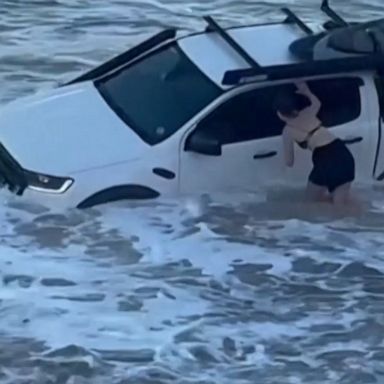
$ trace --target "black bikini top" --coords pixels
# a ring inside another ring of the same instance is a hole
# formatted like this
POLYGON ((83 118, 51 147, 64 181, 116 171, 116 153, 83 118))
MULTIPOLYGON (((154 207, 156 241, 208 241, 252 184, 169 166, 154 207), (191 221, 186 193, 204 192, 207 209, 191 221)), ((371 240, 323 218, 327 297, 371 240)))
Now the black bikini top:
POLYGON ((308 149, 308 143, 309 139, 313 136, 315 132, 321 128, 321 125, 318 126, 308 133, 306 139, 300 142, 297 141, 297 143, 300 147, 304 149, 308 149))

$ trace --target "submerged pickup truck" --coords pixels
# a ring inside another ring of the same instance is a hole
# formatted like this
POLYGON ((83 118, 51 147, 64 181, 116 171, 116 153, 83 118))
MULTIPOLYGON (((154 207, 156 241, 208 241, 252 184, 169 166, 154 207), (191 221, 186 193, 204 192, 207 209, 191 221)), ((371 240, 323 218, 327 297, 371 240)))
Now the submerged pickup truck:
POLYGON ((284 8, 282 21, 222 28, 211 16, 203 17, 208 26, 204 31, 183 35, 174 29, 167 29, 72 80, 47 91, 13 101, 0 109, 0 177, 5 188, 22 199, 55 207, 84 208, 122 199, 153 199, 158 197, 226 191, 256 190, 277 183, 304 183, 311 168, 311 153, 298 147, 295 151, 296 165, 288 173, 284 165, 281 140, 283 125, 273 109, 274 94, 283 87, 293 87, 296 80, 305 80, 322 103, 319 116, 325 126, 348 145, 355 159, 357 182, 380 183, 384 178, 384 141, 382 130, 382 101, 384 54, 384 19, 349 24, 332 10, 326 0, 320 6, 330 19, 320 25, 308 25, 290 9, 284 8))

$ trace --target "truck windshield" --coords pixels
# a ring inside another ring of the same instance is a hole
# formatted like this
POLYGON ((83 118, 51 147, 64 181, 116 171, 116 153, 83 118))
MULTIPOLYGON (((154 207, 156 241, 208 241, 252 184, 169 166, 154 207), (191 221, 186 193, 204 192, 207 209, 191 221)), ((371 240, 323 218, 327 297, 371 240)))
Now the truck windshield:
POLYGON ((199 69, 185 54, 177 44, 172 43, 117 72, 97 82, 96 86, 103 97, 116 114, 145 141, 151 145, 157 144, 171 136, 190 119, 221 94, 222 90, 205 75, 199 69))

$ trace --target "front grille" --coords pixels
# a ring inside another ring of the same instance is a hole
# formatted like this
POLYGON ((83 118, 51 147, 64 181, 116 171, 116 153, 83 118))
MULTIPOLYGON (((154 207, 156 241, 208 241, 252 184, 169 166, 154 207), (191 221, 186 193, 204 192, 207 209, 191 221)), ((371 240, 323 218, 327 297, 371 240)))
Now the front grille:
POLYGON ((24 170, 17 162, 9 153, 0 142, 0 182, 4 185, 2 186, 7 186, 10 191, 18 195, 22 195, 24 191, 28 185, 24 170))

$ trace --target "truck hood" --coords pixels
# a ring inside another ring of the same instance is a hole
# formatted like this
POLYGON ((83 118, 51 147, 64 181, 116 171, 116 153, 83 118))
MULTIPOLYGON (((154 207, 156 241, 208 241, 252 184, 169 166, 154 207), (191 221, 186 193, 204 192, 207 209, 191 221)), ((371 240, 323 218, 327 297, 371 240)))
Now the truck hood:
POLYGON ((124 123, 117 116, 109 107, 91 82, 87 82, 67 87, 57 88, 45 93, 40 93, 14 101, 0 109, 0 141, 14 158, 23 168, 37 172, 59 176, 67 176, 73 173, 135 159, 149 146, 124 123))

